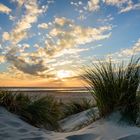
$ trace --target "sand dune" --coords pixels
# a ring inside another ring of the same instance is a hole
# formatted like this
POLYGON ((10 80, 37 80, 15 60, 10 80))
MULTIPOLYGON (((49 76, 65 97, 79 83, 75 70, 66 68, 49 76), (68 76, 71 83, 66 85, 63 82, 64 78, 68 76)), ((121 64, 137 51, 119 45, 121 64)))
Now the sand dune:
MULTIPOLYGON (((125 124, 118 123, 118 121, 119 115, 115 113, 110 117, 107 119, 103 119, 99 120, 84 128, 80 130, 71 132, 60 133, 37 128, 30 125, 20 119, 15 115, 9 112, 3 108, 0 108, 0 140, 140 140, 140 128, 133 126, 129 126, 125 124)), ((71 120, 75 120, 75 123, 72 124, 75 125, 79 124, 80 123, 76 123, 76 119, 74 119, 75 115, 70 117, 69 124, 71 120)), ((83 115, 82 113, 82 118, 87 117, 86 113, 84 113, 83 115)), ((68 126, 72 127, 70 125, 69 126, 67 121, 67 128, 68 130, 68 126)), ((76 117, 81 116, 81 114, 77 115, 79 116, 76 115, 76 117)), ((63 121, 63 125, 65 125, 64 123, 63 121)))

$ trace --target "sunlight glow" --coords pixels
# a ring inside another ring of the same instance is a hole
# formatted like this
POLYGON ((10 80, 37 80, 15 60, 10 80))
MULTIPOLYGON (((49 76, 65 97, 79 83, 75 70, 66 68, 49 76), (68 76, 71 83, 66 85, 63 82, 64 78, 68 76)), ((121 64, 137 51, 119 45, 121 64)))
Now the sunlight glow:
POLYGON ((57 77, 61 79, 71 77, 72 76, 72 72, 67 70, 59 70, 57 73, 57 77))

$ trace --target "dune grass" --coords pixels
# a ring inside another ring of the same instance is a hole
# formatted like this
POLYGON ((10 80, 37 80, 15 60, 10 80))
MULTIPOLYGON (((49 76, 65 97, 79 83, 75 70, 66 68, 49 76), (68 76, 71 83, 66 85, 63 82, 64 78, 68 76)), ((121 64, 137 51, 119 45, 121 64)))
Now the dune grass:
POLYGON ((4 107, 11 112, 18 114, 20 114, 21 110, 30 103, 31 99, 28 95, 25 95, 18 92, 12 93, 10 91, 6 90, 1 90, 0 93, 0 105, 4 107))
POLYGON ((119 109, 122 114, 123 118, 132 123, 135 123, 136 121, 138 111, 137 92, 138 87, 140 83, 140 70, 139 59, 140 58, 136 59, 132 57, 129 63, 128 64, 124 64, 123 62, 119 64, 113 64, 111 60, 108 62, 100 61, 99 59, 99 63, 94 64, 90 67, 85 68, 84 70, 84 74, 80 77, 88 83, 89 87, 88 88, 94 97, 96 101, 100 114, 101 117, 104 117, 108 115, 112 112, 119 109))
POLYGON ((56 130, 59 129, 58 121, 61 116, 61 112, 59 108, 59 104, 55 99, 53 96, 47 96, 39 98, 34 101, 30 102, 31 103, 27 105, 29 106, 24 107, 24 108, 21 113, 25 120, 33 125, 34 125, 38 127, 42 126, 46 128, 47 129, 51 130, 56 129, 56 130))
POLYGON ((95 102, 94 104, 93 100, 91 100, 83 98, 84 99, 80 99, 82 100, 77 102, 78 101, 71 101, 68 103, 64 105, 64 117, 79 113, 80 112, 84 111, 91 108, 95 106, 95 102))
POLYGON ((39 127, 43 127, 50 130, 55 130, 59 129, 58 121, 61 114, 58 103, 53 96, 37 97, 32 97, 18 92, 14 93, 10 91, 5 90, 1 90, 0 93, 0 106, 2 106, 4 107, 11 112, 16 114, 20 116, 20 118, 35 126, 39 127))
POLYGON ((15 92, 2 89, 0 92, 0 106, 2 106, 6 108, 9 111, 15 114, 19 115, 20 118, 25 121, 37 127, 45 128, 51 130, 60 130, 58 123, 59 120, 71 115, 76 114, 91 108, 95 106, 95 102, 92 100, 87 99, 83 98, 82 100, 77 102, 75 101, 71 101, 68 103, 64 103, 57 101, 54 97, 49 95, 41 97, 39 96, 32 96, 28 94, 19 93, 21 92, 19 91, 15 92))

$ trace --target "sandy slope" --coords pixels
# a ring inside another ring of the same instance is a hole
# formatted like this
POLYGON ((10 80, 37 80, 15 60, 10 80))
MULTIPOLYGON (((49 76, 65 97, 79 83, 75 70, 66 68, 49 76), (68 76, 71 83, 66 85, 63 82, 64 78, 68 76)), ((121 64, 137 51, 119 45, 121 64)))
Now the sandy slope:
POLYGON ((90 124, 95 120, 97 120, 99 117, 99 112, 97 108, 98 107, 94 107, 94 108, 89 109, 85 111, 78 113, 74 115, 72 115, 64 119, 59 122, 60 125, 62 130, 66 132, 74 131, 75 130, 79 130, 79 129, 84 127, 90 124))
MULTIPOLYGON (((26 123, 18 118, 17 116, 10 113, 3 108, 0 108, 0 140, 140 140, 140 128, 136 127, 128 126, 123 124, 119 124, 117 123, 119 116, 116 114, 114 114, 109 118, 105 120, 99 120, 84 128, 78 131, 69 132, 65 133, 59 133, 48 131, 41 129, 36 128, 26 123)), ((75 116, 68 118, 74 120, 76 125, 76 119, 74 119, 75 116)), ((82 117, 87 117, 83 115, 82 115, 82 117)), ((70 119, 69 122, 72 122, 70 119)), ((66 124, 67 126, 69 125, 67 124, 66 124)))

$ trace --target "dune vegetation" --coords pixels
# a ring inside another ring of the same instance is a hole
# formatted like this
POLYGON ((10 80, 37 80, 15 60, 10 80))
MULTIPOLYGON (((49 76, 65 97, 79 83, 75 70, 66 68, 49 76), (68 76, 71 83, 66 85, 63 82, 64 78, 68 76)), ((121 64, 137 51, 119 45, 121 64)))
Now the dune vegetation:
POLYGON ((56 101, 54 97, 50 96, 40 97, 33 96, 33 97, 26 94, 23 94, 19 92, 13 93, 10 92, 12 91, 2 90, 1 89, 0 96, 0 106, 2 106, 6 108, 7 110, 20 116, 20 118, 37 127, 44 127, 44 128, 52 130, 55 129, 55 130, 59 128, 58 121, 61 114, 61 111, 60 111, 58 102, 56 101))
POLYGON ((100 114, 101 117, 105 117, 114 111, 120 111, 122 115, 122 120, 124 120, 130 123, 136 123, 137 116, 139 111, 138 94, 138 88, 140 84, 140 66, 139 62, 140 58, 135 59, 137 58, 132 57, 129 63, 127 64, 123 62, 119 64, 115 64, 110 60, 109 62, 101 61, 99 59, 99 63, 93 63, 92 66, 89 66, 84 69, 84 74, 80 77, 88 83, 88 88, 91 93, 96 101, 100 114))
POLYGON ((93 100, 92 98, 91 100, 87 99, 83 98, 83 100, 82 98, 80 102, 72 101, 71 101, 64 106, 64 116, 65 114, 64 118, 65 117, 78 113, 79 113, 83 111, 87 110, 96 106, 94 101, 93 100))
POLYGON ((0 106, 2 106, 6 108, 9 111, 15 114, 19 115, 20 118, 25 121, 31 124, 32 125, 50 130, 61 130, 58 123, 60 119, 62 119, 68 116, 81 112, 93 107, 94 105, 92 101, 92 100, 83 99, 81 102, 70 101, 69 103, 64 104, 55 99, 55 97, 48 95, 42 97, 38 96, 32 96, 28 94, 24 94, 19 91, 15 92, 2 89, 1 88, 0 95, 0 106))

